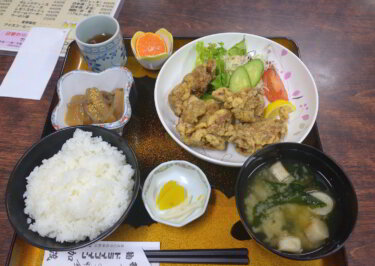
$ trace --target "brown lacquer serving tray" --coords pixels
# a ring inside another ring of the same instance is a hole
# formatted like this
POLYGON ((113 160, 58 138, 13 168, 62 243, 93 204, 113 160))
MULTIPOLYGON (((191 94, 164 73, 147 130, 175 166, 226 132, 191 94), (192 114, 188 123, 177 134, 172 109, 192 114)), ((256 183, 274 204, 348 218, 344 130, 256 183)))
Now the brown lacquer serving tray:
MULTIPOLYGON (((234 194, 235 183, 239 169, 215 165, 193 156, 177 144, 168 134, 163 127, 157 115, 154 103, 154 86, 158 72, 144 69, 136 60, 130 48, 130 39, 124 39, 128 54, 127 68, 133 73, 135 81, 130 98, 133 112, 130 121, 124 128, 123 135, 135 152, 140 166, 142 184, 151 170, 161 163, 172 160, 185 160, 197 165, 204 171, 212 187, 212 194, 206 213, 199 219, 181 228, 176 228, 153 222, 147 213, 139 196, 127 219, 114 233, 105 240, 110 241, 159 241, 162 249, 244 248, 249 250, 250 265, 340 265, 347 265, 344 248, 329 257, 312 261, 295 261, 282 258, 264 249, 250 239, 241 224, 236 209, 234 194)), ((44 251, 27 243, 15 234, 8 256, 7 265, 13 266, 18 265, 41 266, 43 259, 44 251)), ((84 61, 75 42, 72 42, 68 49, 61 75, 76 69, 88 70, 88 66, 84 61)), ((322 149, 317 126, 316 123, 303 143, 322 149)), ((298 46, 291 40, 283 37, 271 38, 299 56, 298 46)), ((58 101, 56 92, 52 101, 42 137, 50 134, 53 130, 50 120, 51 113, 58 101)), ((174 51, 178 49, 195 38, 174 38, 174 51)))

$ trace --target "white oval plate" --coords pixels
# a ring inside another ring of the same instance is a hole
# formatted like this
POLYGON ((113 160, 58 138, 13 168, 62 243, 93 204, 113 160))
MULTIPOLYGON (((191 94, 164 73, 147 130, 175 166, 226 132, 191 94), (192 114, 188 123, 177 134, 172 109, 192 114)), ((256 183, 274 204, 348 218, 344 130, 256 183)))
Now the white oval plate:
POLYGON ((318 110, 318 91, 314 80, 310 72, 304 64, 296 55, 286 48, 275 42, 259 36, 243 33, 221 33, 204 37, 196 40, 186 45, 180 49, 168 59, 160 71, 156 81, 155 88, 154 97, 156 109, 160 120, 166 130, 173 139, 183 148, 194 155, 204 160, 220 165, 235 167, 241 167, 247 157, 236 152, 233 144, 229 144, 225 151, 212 150, 208 149, 189 146, 183 143, 180 139, 176 127, 179 118, 173 112, 168 103, 168 95, 175 86, 181 82, 184 76, 192 71, 194 67, 196 56, 195 46, 198 41, 204 41, 205 45, 211 42, 223 42, 225 48, 229 48, 240 41, 245 37, 248 51, 256 51, 256 54, 266 54, 273 61, 288 92, 289 100, 296 106, 297 110, 291 114, 288 123, 288 134, 284 137, 283 142, 296 142, 301 143, 306 137, 312 128, 316 119, 318 110))

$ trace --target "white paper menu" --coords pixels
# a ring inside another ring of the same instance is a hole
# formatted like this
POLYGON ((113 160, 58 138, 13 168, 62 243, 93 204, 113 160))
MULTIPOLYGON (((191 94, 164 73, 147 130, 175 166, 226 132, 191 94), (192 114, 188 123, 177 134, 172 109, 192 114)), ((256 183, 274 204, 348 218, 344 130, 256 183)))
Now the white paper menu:
POLYGON ((160 242, 132 242, 110 241, 99 241, 89 246, 69 252, 45 251, 42 266, 146 266, 150 265, 155 266, 159 266, 159 263, 149 263, 143 251, 144 250, 160 250, 160 242))
POLYGON ((0 1, 0 51, 17 52, 25 39, 29 31, 33 27, 46 27, 60 29, 66 29, 71 30, 65 42, 62 50, 61 57, 65 54, 67 46, 75 37, 75 29, 77 22, 88 16, 99 14, 109 15, 115 18, 120 11, 125 0, 35 0, 31 1, 19 0, 9 0, 5 1, 0 1))

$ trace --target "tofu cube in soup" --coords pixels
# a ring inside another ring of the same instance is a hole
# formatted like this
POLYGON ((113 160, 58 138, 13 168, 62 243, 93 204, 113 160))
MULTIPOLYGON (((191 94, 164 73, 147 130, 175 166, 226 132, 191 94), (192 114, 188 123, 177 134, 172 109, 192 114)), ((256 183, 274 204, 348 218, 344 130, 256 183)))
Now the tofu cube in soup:
POLYGON ((327 225, 322 220, 315 218, 313 218, 310 224, 305 230, 305 234, 308 239, 313 243, 321 242, 329 237, 329 231, 327 225))
POLYGON ((272 174, 277 180, 279 182, 287 182, 291 179, 290 176, 289 172, 284 168, 283 164, 279 161, 275 163, 270 167, 270 170, 272 174))
POLYGON ((292 236, 285 236, 287 237, 282 237, 279 241, 278 245, 278 249, 281 251, 285 251, 289 252, 298 253, 302 252, 301 241, 299 238, 292 236))

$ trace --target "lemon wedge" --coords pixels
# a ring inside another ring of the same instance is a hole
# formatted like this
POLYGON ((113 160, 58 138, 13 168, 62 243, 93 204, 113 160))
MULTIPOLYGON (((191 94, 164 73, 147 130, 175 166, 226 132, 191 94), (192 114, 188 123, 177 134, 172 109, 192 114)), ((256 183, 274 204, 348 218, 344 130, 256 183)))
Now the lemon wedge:
POLYGON ((276 100, 268 105, 265 110, 264 115, 265 118, 274 118, 278 116, 280 108, 283 107, 287 109, 288 113, 290 113, 296 110, 296 108, 291 102, 284 100, 276 100))

